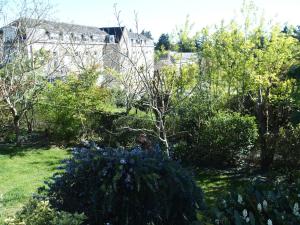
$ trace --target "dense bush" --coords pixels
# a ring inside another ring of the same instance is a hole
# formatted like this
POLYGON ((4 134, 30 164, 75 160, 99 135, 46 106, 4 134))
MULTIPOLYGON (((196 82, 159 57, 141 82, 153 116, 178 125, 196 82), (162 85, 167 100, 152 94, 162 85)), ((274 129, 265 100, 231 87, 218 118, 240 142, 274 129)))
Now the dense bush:
POLYGON ((299 209, 300 197, 300 189, 299 184, 289 185, 282 183, 278 183, 273 185, 269 183, 261 182, 256 181, 242 190, 233 190, 225 196, 217 201, 216 207, 211 210, 209 216, 212 223, 220 225, 244 225, 248 224, 253 225, 296 225, 300 224, 300 213, 299 209))
POLYGON ((277 138, 276 147, 276 152, 277 156, 279 156, 276 160, 280 162, 280 167, 294 168, 299 167, 300 163, 300 124, 297 125, 299 126, 292 127, 294 126, 290 125, 285 128, 281 128, 280 132, 279 133, 279 137, 277 138))
POLYGON ((10 218, 5 220, 5 225, 22 225, 20 224, 29 225, 81 225, 86 218, 83 213, 82 215, 77 213, 73 214, 61 211, 61 212, 56 210, 52 208, 48 201, 39 201, 32 198, 23 208, 20 212, 18 212, 14 218, 10 218))
POLYGON ((157 225, 182 225, 189 224, 196 219, 197 210, 204 206, 203 199, 203 195, 201 189, 197 187, 189 172, 184 169, 177 163, 164 157, 161 153, 153 152, 145 152, 137 148, 130 151, 114 149, 101 149, 98 147, 94 146, 89 148, 77 148, 73 150, 73 157, 66 161, 62 171, 54 176, 49 182, 47 187, 42 191, 56 208, 72 213, 77 212, 84 213, 88 218, 87 224, 96 225, 108 223, 114 225, 136 224, 141 225, 146 225, 150 224, 157 225))
POLYGON ((247 116, 243 116, 237 113, 218 113, 210 118, 198 129, 198 133, 194 135, 190 142, 179 142, 175 147, 178 156, 179 155, 188 161, 196 165, 219 166, 237 166, 244 162, 255 145, 258 136, 258 132, 254 117, 247 116))
POLYGON ((43 98, 39 105, 38 110, 40 117, 39 119, 44 123, 44 127, 50 136, 57 141, 69 142, 80 139, 81 137, 90 135, 92 126, 94 122, 94 116, 96 112, 103 111, 104 106, 107 107, 106 102, 109 95, 109 91, 100 87, 96 86, 96 81, 99 74, 92 69, 90 69, 79 75, 70 74, 66 81, 57 80, 54 84, 49 84, 43 94, 43 98))

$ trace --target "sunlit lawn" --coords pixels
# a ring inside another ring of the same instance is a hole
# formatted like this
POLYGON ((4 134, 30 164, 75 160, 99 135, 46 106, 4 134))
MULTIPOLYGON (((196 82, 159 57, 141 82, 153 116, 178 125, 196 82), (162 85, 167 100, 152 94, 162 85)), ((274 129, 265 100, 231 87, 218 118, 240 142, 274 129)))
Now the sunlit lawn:
POLYGON ((25 148, 1 147, 0 145, 0 193, 2 197, 0 204, 0 225, 1 223, 1 219, 9 215, 13 215, 28 199, 36 190, 36 189, 42 185, 44 180, 52 175, 62 159, 68 157, 68 151, 56 148, 25 148))
MULTIPOLYGON (((67 158, 69 154, 66 150, 55 148, 29 148, 1 147, 0 145, 0 194, 4 196, 0 202, 0 224, 6 216, 12 216, 30 197, 36 191, 38 187, 42 186, 44 180, 53 174, 63 158, 67 158)), ((227 190, 232 186, 238 186, 242 185, 246 182, 228 173, 217 171, 200 170, 197 174, 197 184, 204 190, 206 201, 209 204, 213 204, 219 194, 227 190)))

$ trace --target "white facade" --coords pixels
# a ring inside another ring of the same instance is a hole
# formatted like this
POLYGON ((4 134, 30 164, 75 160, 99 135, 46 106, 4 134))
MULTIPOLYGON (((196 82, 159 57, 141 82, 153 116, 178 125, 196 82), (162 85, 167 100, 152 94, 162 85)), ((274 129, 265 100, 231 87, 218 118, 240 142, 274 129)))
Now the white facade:
POLYGON ((112 27, 102 28, 83 26, 64 23, 59 23, 48 21, 41 21, 30 19, 19 19, 6 26, 1 29, 1 48, 2 62, 6 62, 4 59, 10 58, 10 54, 20 48, 20 43, 26 49, 28 56, 32 56, 37 52, 43 49, 51 56, 52 60, 46 69, 56 69, 55 76, 64 76, 70 72, 77 72, 83 69, 91 66, 95 66, 101 70, 109 68, 121 73, 131 70, 142 69, 149 71, 153 71, 154 63, 154 44, 152 40, 140 34, 130 32, 124 27, 112 27))

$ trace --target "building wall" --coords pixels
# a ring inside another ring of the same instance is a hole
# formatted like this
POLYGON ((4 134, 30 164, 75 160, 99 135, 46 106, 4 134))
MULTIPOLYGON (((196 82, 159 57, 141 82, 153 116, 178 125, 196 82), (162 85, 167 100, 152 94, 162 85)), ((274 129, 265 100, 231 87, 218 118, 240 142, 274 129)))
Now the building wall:
MULTIPOLYGON (((100 31, 95 34, 88 34, 80 31, 74 32, 71 29, 61 32, 62 28, 58 26, 57 30, 53 29, 53 22, 50 22, 52 26, 50 32, 44 27, 26 28, 26 41, 24 38, 23 43, 26 47, 28 56, 32 56, 42 49, 49 53, 50 61, 48 65, 45 69, 48 74, 51 70, 55 70, 54 76, 64 76, 72 71, 77 72, 90 66, 94 66, 101 70, 108 68, 113 69, 118 72, 123 73, 134 71, 133 67, 145 70, 148 74, 151 70, 150 67, 154 68, 154 46, 153 41, 149 39, 140 41, 138 36, 134 40, 130 37, 130 33, 125 27, 119 43, 114 42, 114 38, 110 38, 111 34, 106 36, 104 31, 100 31), (109 40, 107 41, 108 36, 109 40)), ((13 48, 9 41, 17 39, 17 31, 16 27, 10 26, 2 28, 3 35, 3 39, 2 43, 9 49, 13 48)), ((3 46, 2 51, 3 55, 8 54, 3 46)))

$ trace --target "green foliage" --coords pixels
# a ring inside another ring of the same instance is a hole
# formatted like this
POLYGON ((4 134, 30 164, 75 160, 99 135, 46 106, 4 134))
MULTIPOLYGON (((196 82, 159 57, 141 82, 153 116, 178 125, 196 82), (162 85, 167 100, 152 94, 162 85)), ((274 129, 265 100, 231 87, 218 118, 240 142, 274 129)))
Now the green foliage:
POLYGON ((284 34, 278 26, 267 27, 262 17, 259 23, 254 25, 255 17, 251 17, 252 4, 248 5, 246 3, 244 7, 245 19, 244 24, 240 25, 233 21, 228 26, 223 23, 212 32, 207 29, 203 29, 201 37, 201 46, 199 54, 204 58, 203 63, 205 70, 206 79, 204 81, 212 96, 220 96, 225 104, 229 100, 234 99, 238 100, 235 107, 238 112, 250 114, 256 117, 259 130, 259 146, 261 158, 261 165, 264 169, 268 169, 273 162, 274 152, 269 142, 273 142, 272 138, 277 136, 279 129, 290 121, 292 112, 295 110, 294 103, 295 101, 293 93, 296 88, 296 82, 288 76, 290 68, 298 64, 297 57, 299 53, 299 44, 296 39, 285 33, 284 34))
POLYGON ((90 129, 94 119, 93 117, 94 113, 103 110, 106 100, 109 95, 107 90, 101 88, 96 86, 96 81, 99 75, 99 74, 92 69, 76 76, 72 75, 68 76, 67 81, 61 81, 59 80, 52 84, 49 84, 44 94, 44 98, 40 104, 39 110, 41 115, 41 119, 46 123, 48 132, 53 136, 55 140, 68 142, 76 140, 81 137, 90 135, 92 131, 90 129))
POLYGON ((157 225, 180 225, 189 224, 196 219, 196 215, 197 209, 203 208, 203 195, 201 189, 197 187, 189 172, 183 168, 177 163, 164 157, 162 154, 153 152, 145 152, 138 148, 134 149, 130 151, 114 149, 101 149, 93 145, 89 148, 77 148, 73 150, 73 157, 65 162, 61 172, 53 176, 47 187, 43 192, 54 206, 59 209, 73 213, 76 212, 83 212, 87 215, 89 224, 94 225, 109 223, 115 225, 135 224, 144 225, 150 224, 157 225))
POLYGON ((287 127, 283 128, 280 129, 279 135, 276 142, 276 153, 279 157, 278 161, 281 162, 281 167, 286 167, 291 169, 298 168, 300 164, 300 123, 296 126, 292 126, 290 123, 287 127))
POLYGON ((170 50, 171 48, 171 44, 170 39, 168 34, 162 34, 159 38, 158 43, 156 43, 155 48, 155 50, 170 50))
POLYGON ((296 225, 300 223, 299 200, 300 202, 299 190, 299 184, 288 185, 285 183, 273 184, 262 182, 256 182, 240 190, 233 190, 229 193, 218 200, 216 206, 210 210, 209 216, 211 223, 222 225, 244 225, 248 224, 253 225, 275 225, 279 224, 290 225, 296 225))
POLYGON ((240 166, 249 155, 250 151, 254 148, 258 135, 257 125, 254 118, 250 116, 243 116, 238 113, 217 113, 202 124, 194 135, 191 143, 189 142, 182 142, 175 146, 177 153, 184 159, 189 161, 198 166, 215 166, 219 167, 230 166, 240 166))
POLYGON ((155 130, 154 125, 154 121, 150 113, 147 114, 143 112, 139 112, 136 114, 131 113, 128 115, 123 115, 118 118, 113 122, 114 124, 114 129, 116 132, 113 138, 115 139, 115 143, 119 146, 131 147, 135 145, 136 141, 136 138, 143 130, 151 132, 155 130))
POLYGON ((81 225, 86 218, 84 214, 80 214, 76 213, 72 214, 65 212, 61 212, 56 210, 52 208, 48 201, 39 201, 34 199, 30 199, 28 203, 24 206, 20 212, 18 212, 14 218, 9 218, 5 220, 5 225, 18 225, 22 224, 31 225, 81 225))
POLYGON ((193 29, 193 24, 190 23, 189 16, 187 16, 184 25, 181 27, 177 28, 177 40, 178 38, 175 49, 176 47, 179 52, 195 52, 196 50, 196 38, 197 34, 195 37, 191 37, 192 27, 193 29))
POLYGON ((248 116, 242 116, 237 113, 220 113, 208 120, 207 124, 203 131, 204 132, 200 131, 199 137, 200 141, 203 145, 208 151, 207 160, 211 159, 212 160, 221 165, 239 165, 245 157, 249 156, 249 153, 254 146, 258 136, 258 132, 255 120, 255 118, 248 116))

